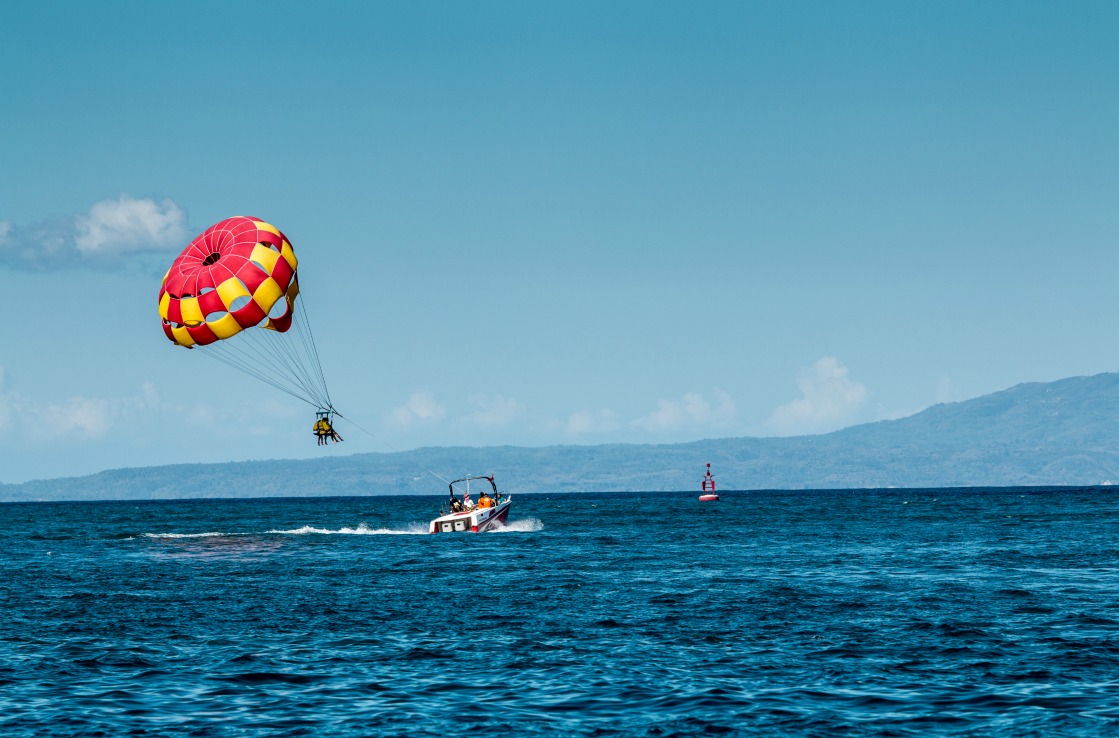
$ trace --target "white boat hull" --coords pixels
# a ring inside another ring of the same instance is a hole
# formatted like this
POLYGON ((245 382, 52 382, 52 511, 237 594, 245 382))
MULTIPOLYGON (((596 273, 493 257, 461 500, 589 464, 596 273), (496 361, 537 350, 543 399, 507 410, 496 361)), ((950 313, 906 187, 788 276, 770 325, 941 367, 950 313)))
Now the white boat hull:
POLYGON ((508 515, 511 504, 511 498, 507 498, 494 507, 490 508, 476 508, 467 511, 443 515, 430 522, 429 533, 480 532, 485 532, 504 525, 508 515))

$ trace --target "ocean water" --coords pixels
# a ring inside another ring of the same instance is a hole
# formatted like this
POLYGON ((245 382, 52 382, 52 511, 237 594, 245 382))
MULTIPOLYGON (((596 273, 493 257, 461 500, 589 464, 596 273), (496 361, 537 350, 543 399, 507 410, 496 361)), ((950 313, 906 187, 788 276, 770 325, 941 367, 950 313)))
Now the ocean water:
POLYGON ((426 535, 426 524, 443 500, 437 496, 0 505, 0 735, 363 736, 691 736, 696 735, 1071 736, 1119 734, 1119 491, 1097 489, 772 492, 724 493, 721 503, 697 503, 695 494, 515 495, 508 529, 489 534, 426 535))

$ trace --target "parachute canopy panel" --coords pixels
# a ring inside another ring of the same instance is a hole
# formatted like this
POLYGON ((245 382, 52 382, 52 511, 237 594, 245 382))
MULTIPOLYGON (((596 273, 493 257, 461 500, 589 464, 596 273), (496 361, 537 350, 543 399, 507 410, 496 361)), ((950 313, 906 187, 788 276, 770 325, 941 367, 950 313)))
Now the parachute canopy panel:
POLYGON ((165 333, 170 340, 181 346, 207 345, 233 336, 245 329, 258 326, 282 332, 290 328, 295 299, 298 294, 297 261, 292 245, 277 228, 256 218, 239 216, 224 220, 212 226, 192 241, 173 263, 163 279, 159 295, 159 310, 165 333))

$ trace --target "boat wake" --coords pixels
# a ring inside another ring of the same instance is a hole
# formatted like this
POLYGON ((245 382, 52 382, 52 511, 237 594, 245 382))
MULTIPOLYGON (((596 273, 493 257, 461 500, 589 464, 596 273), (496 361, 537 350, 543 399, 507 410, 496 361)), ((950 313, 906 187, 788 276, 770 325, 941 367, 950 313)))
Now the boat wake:
POLYGON ((156 539, 185 539, 198 538, 221 537, 237 535, 252 535, 250 534, 242 534, 215 532, 206 532, 202 533, 142 533, 141 537, 156 539))
POLYGON ((543 529, 543 524, 539 519, 533 518, 517 519, 488 532, 497 533, 514 533, 537 532, 543 529))
POLYGON ((402 529, 382 528, 370 528, 363 523, 355 528, 343 527, 335 530, 307 525, 299 528, 284 530, 268 530, 268 534, 303 535, 313 534, 326 535, 416 535, 420 534, 427 535, 428 531, 425 525, 421 523, 414 523, 402 529))
POLYGON ((421 523, 413 523, 402 529, 384 528, 372 528, 363 523, 355 527, 344 526, 337 529, 318 527, 310 525, 289 529, 273 529, 262 532, 233 532, 171 533, 144 533, 140 535, 145 538, 169 540, 260 536, 265 535, 405 535, 428 534, 427 528, 421 523))
MULTIPOLYGON (((142 533, 141 537, 150 539, 165 540, 223 538, 234 538, 267 535, 368 535, 372 536, 387 535, 429 535, 427 524, 415 522, 401 528, 372 528, 363 523, 355 527, 345 526, 335 529, 307 525, 289 529, 273 529, 262 532, 235 532, 167 533, 142 533)), ((536 532, 543 529, 543 523, 535 518, 516 520, 487 532, 496 533, 517 533, 536 532)))

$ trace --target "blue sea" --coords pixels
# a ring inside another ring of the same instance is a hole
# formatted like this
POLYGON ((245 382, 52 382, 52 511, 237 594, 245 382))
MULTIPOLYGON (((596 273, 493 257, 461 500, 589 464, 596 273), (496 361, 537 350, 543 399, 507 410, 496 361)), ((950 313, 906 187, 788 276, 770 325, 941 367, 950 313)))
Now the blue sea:
POLYGON ((1093 488, 762 492, 724 493, 720 503, 697 503, 695 493, 515 495, 508 528, 487 534, 428 535, 425 528, 443 500, 439 496, 0 504, 0 736, 752 736, 1050 736, 1119 735, 1119 490, 1093 488))

